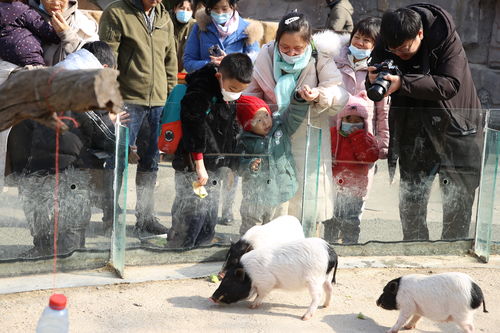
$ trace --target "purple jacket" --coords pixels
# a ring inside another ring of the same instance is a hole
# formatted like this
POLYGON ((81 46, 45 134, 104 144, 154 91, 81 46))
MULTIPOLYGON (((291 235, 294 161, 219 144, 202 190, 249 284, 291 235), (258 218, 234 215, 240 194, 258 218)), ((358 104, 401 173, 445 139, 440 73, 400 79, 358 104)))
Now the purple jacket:
POLYGON ((15 64, 19 66, 32 65, 45 65, 41 41, 52 43, 59 43, 60 40, 52 26, 47 22, 34 10, 22 3, 17 2, 7 3, 0 2, 0 58, 4 60, 15 64))

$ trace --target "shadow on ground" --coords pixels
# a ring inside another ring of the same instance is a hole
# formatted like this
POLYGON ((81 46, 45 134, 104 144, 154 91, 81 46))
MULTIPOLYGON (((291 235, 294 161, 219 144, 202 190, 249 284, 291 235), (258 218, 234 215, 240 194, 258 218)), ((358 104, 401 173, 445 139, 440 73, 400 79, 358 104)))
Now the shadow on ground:
POLYGON ((356 332, 385 333, 390 327, 381 326, 372 319, 368 317, 363 317, 366 319, 358 319, 358 314, 354 313, 346 314, 328 315, 323 318, 323 322, 327 323, 332 328, 335 333, 351 333, 356 332))
MULTIPOLYGON (((198 296, 184 297, 175 297, 167 299, 168 302, 176 307, 183 308, 203 310, 207 310, 217 312, 246 315, 261 315, 283 317, 290 317, 299 320, 301 320, 302 315, 306 312, 309 304, 304 304, 303 306, 288 304, 264 302, 258 309, 250 309, 249 306, 252 302, 248 301, 244 301, 228 305, 221 305, 212 303, 208 297, 212 295, 208 295, 205 297, 198 296), (279 313, 280 308, 292 309, 297 310, 297 315, 288 313, 279 313)), ((321 316, 321 309, 319 309, 314 316, 321 316)))

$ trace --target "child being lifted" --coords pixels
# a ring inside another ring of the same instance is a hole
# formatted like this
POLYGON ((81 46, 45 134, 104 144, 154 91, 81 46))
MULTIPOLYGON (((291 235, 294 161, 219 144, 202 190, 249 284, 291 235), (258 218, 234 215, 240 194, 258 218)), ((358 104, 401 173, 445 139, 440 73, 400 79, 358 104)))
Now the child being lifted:
POLYGON ((243 132, 239 137, 237 151, 243 155, 240 159, 239 172, 242 178, 243 198, 240 210, 242 221, 240 232, 241 236, 249 229, 259 223, 266 223, 279 216, 288 214, 288 202, 295 194, 298 188, 295 163, 292 153, 291 142, 291 137, 303 121, 309 109, 309 103, 304 100, 305 88, 293 94, 289 107, 281 113, 279 112, 272 115, 268 104, 259 98, 252 96, 244 96, 237 100, 237 118, 243 128, 243 132))

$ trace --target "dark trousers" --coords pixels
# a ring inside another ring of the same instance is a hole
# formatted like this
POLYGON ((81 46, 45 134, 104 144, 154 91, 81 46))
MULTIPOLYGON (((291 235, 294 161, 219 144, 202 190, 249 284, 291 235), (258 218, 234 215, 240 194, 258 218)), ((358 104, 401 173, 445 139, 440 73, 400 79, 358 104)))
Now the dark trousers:
POLYGON ((215 172, 208 171, 209 179, 205 187, 208 193, 207 197, 201 198, 194 193, 192 184, 197 178, 196 172, 175 171, 175 197, 171 212, 172 214, 172 227, 168 235, 169 247, 178 247, 187 248, 194 247, 210 243, 215 235, 215 227, 217 223, 218 207, 221 183, 215 172))
POLYGON ((137 196, 136 207, 136 214, 138 226, 140 227, 154 220, 154 190, 157 177, 158 164, 159 160, 158 139, 158 135, 160 127, 160 120, 163 108, 162 106, 152 107, 130 104, 125 104, 124 108, 129 114, 129 121, 127 125, 129 129, 129 146, 137 146, 137 153, 140 158, 137 165, 136 180, 136 192, 137 196))
POLYGON ((349 189, 338 190, 335 196, 333 218, 323 222, 325 226, 325 230, 324 237, 327 242, 337 242, 341 240, 343 244, 354 244, 358 243, 360 231, 360 220, 363 209, 364 202, 363 198, 349 193, 349 189))
MULTIPOLYGON (((85 231, 91 218, 90 183, 90 173, 86 170, 69 168, 60 172, 59 181, 59 191, 58 195, 59 203, 58 226, 58 254, 64 254, 85 247, 85 231)), ((52 251, 54 230, 54 201, 55 175, 43 173, 35 173, 21 178, 19 190, 23 209, 31 234, 34 238, 34 244, 39 254, 48 254, 52 251)))
POLYGON ((344 244, 354 244, 358 242, 360 230, 360 219, 362 212, 364 203, 363 198, 353 195, 337 192, 336 199, 334 205, 334 212, 333 219, 339 224, 341 236, 344 244))
POLYGON ((475 192, 475 187, 470 185, 475 183, 478 176, 477 172, 455 166, 448 166, 442 165, 437 155, 431 151, 425 151, 415 146, 411 147, 401 147, 399 159, 400 175, 399 208, 404 240, 429 240, 429 233, 426 221, 427 217, 427 206, 432 184, 437 173, 439 176, 439 184, 442 196, 443 224, 441 239, 447 240, 468 238, 475 192))

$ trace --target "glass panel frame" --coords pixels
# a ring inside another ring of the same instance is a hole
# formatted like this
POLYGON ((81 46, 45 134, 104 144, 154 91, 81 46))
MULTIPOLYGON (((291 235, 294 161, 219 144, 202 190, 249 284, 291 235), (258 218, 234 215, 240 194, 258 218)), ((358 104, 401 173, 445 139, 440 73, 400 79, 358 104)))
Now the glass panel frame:
POLYGON ((128 137, 129 129, 118 122, 115 126, 116 139, 115 152, 115 166, 113 176, 113 227, 111 239, 110 265, 114 268, 119 277, 124 278, 125 272, 126 229, 127 194, 128 184, 128 159, 129 139, 128 137))
POLYGON ((319 203, 317 202, 319 181, 319 175, 321 156, 321 147, 322 129, 308 124, 307 127, 307 133, 305 147, 304 176, 303 182, 302 203, 301 223, 306 237, 313 237, 317 236, 317 207, 319 203))
POLYGON ((494 120, 500 119, 500 110, 490 110, 487 115, 486 120, 485 143, 483 149, 481 177, 481 181, 480 185, 476 223, 476 233, 474 243, 474 252, 479 259, 488 263, 491 250, 492 240, 492 233, 494 213, 496 197, 496 192, 497 180, 499 176, 498 172, 500 159, 500 128, 491 128, 494 120))

